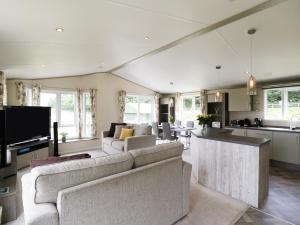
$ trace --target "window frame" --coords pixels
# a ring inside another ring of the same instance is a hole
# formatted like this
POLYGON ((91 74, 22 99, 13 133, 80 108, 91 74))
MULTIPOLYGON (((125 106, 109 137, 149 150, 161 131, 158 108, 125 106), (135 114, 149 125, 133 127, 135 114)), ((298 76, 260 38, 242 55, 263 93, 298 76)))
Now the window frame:
POLYGON ((199 101, 201 97, 201 96, 197 94, 191 94, 187 95, 182 95, 180 98, 180 120, 183 122, 187 122, 183 120, 184 104, 184 99, 188 98, 192 98, 192 114, 196 115, 195 116, 196 117, 192 120, 187 120, 190 121, 195 121, 197 120, 196 116, 197 116, 197 114, 201 113, 201 100, 200 103, 199 110, 196 110, 196 97, 199 97, 199 101))
MULTIPOLYGON (((155 108, 155 100, 153 95, 145 95, 131 94, 129 93, 125 95, 127 96, 125 97, 129 96, 133 97, 137 97, 138 101, 138 106, 137 117, 137 121, 134 123, 141 124, 139 123, 143 123, 145 122, 141 122, 140 115, 141 114, 140 111, 140 103, 141 103, 140 99, 144 97, 150 97, 151 99, 151 121, 147 124, 151 124, 154 120, 154 118, 155 114, 154 116, 155 111, 154 106, 155 108)), ((126 109, 126 102, 125 105, 124 117, 125 119, 126 109)), ((125 124, 127 121, 124 120, 125 124)))
MULTIPOLYGON (((48 89, 42 89, 40 93, 41 96, 43 93, 56 94, 56 118, 58 125, 58 127, 64 128, 69 127, 74 127, 75 124, 76 133, 75 131, 76 135, 74 136, 67 136, 70 138, 78 138, 79 136, 79 130, 78 113, 77 96, 78 98, 77 93, 74 89, 74 91, 70 90, 66 90, 54 89, 56 90, 48 89), (74 124, 64 125, 62 125, 61 120, 61 95, 63 95, 64 94, 73 94, 74 96, 74 124)), ((51 128, 53 128, 53 124, 51 124, 51 128)))
MULTIPOLYGON (((271 121, 288 121, 291 119, 289 118, 288 117, 288 104, 289 106, 288 95, 289 91, 298 90, 300 91, 300 86, 294 86, 292 87, 283 87, 275 88, 265 89, 263 93, 264 95, 264 120, 271 121), (267 92, 271 90, 280 90, 281 92, 282 103, 281 116, 279 119, 273 119, 267 118, 268 105, 267 96, 267 92)), ((300 112, 299 113, 300 115, 300 112)))

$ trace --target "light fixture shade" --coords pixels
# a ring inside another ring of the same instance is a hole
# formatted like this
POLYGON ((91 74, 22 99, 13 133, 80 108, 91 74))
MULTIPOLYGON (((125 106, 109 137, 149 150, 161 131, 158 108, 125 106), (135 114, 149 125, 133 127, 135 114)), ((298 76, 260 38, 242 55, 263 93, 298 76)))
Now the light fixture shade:
POLYGON ((217 91, 215 94, 215 102, 222 102, 222 95, 220 91, 217 91))
POLYGON ((253 96, 253 95, 257 95, 257 86, 255 77, 252 75, 251 75, 248 80, 247 83, 247 91, 248 95, 253 96))

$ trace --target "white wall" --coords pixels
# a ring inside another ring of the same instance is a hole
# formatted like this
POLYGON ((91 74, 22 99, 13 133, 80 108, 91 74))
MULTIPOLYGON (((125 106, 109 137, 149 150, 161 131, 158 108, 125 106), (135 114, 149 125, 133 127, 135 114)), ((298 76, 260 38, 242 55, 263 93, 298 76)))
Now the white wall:
MULTIPOLYGON (((128 93, 134 93, 136 94, 151 95, 155 93, 151 90, 146 88, 124 79, 112 74, 106 73, 97 73, 89 75, 73 77, 56 78, 35 80, 22 80, 26 85, 30 86, 33 84, 40 84, 42 88, 62 88, 73 89, 80 88, 84 89, 95 88, 97 89, 97 108, 96 112, 97 121, 98 137, 100 138, 101 131, 109 129, 111 122, 117 122, 119 117, 118 94, 120 90, 124 90, 128 93)), ((72 147, 76 152, 76 149, 88 147, 94 147, 96 141, 85 141, 82 143, 62 144, 60 150, 61 151, 73 152, 72 147)), ((15 80, 7 80, 8 100, 8 105, 17 105, 16 89, 15 80)), ((99 144, 100 146, 100 139, 99 144)))

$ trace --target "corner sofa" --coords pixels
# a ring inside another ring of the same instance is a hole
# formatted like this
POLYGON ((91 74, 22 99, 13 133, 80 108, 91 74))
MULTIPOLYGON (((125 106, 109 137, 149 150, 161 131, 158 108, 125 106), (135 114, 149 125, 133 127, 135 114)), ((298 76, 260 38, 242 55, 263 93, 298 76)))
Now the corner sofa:
POLYGON ((37 167, 22 177, 23 200, 25 224, 30 225, 149 225, 171 225, 186 215, 189 210, 189 193, 190 187, 191 165, 183 161, 181 157, 183 149, 183 145, 179 143, 169 143, 146 148, 137 149, 127 152, 102 157, 78 160, 37 167))
POLYGON ((152 134, 152 126, 146 125, 141 124, 143 125, 134 124, 130 125, 127 126, 131 126, 134 130, 134 136, 126 138, 125 140, 114 139, 113 137, 109 137, 109 135, 110 131, 103 131, 102 134, 102 149, 105 153, 110 154, 118 154, 121 152, 127 152, 127 151, 139 148, 148 147, 156 145, 156 136, 152 134))

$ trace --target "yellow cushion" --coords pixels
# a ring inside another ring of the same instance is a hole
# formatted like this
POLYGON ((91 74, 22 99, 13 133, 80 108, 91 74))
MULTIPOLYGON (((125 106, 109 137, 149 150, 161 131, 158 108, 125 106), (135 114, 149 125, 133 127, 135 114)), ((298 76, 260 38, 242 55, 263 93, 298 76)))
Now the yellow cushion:
POLYGON ((123 128, 122 127, 120 138, 118 139, 123 140, 126 138, 133 136, 133 132, 134 130, 133 129, 123 128))

